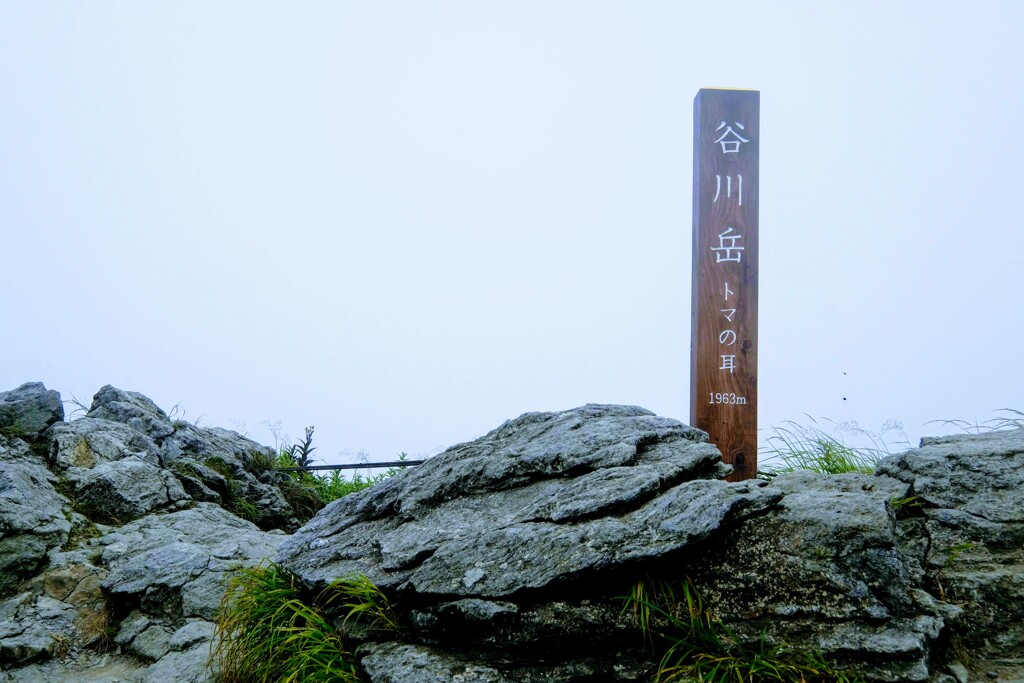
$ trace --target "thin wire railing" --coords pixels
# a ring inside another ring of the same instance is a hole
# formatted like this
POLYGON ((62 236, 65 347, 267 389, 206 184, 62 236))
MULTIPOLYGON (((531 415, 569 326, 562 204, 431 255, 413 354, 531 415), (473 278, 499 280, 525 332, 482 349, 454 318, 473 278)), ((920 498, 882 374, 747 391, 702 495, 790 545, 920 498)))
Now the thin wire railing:
POLYGON ((332 465, 315 465, 284 467, 277 467, 276 470, 281 471, 310 471, 343 470, 368 469, 413 466, 421 464, 426 460, 401 460, 397 461, 366 463, 351 463, 332 465))

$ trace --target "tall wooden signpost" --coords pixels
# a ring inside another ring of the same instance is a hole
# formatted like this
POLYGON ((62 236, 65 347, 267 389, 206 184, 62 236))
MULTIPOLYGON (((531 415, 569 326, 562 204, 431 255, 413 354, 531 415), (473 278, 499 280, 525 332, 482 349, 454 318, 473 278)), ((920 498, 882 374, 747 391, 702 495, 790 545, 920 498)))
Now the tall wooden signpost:
POLYGON ((691 425, 705 431, 723 453, 723 460, 735 468, 729 479, 737 482, 757 475, 758 227, 759 91, 701 89, 694 100, 693 253, 691 327, 691 425))

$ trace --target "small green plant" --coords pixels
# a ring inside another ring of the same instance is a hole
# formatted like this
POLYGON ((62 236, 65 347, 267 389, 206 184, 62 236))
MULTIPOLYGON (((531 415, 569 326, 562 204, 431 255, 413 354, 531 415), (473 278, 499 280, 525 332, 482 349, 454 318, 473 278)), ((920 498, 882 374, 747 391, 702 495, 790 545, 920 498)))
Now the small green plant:
MULTIPOLYGON (((772 427, 772 435, 768 437, 766 446, 761 449, 766 466, 759 471, 759 476, 769 479, 784 472, 806 470, 825 474, 858 473, 871 474, 881 459, 891 454, 892 450, 879 434, 874 434, 854 425, 848 428, 859 436, 866 437, 871 445, 859 447, 849 446, 840 438, 822 429, 814 419, 810 417, 812 425, 804 425, 787 420, 782 427, 772 427)), ((896 422, 889 422, 884 431, 896 430, 902 434, 902 429, 896 422)))
POLYGON ((273 454, 267 453, 257 450, 252 450, 249 454, 251 458, 251 467, 254 473, 259 473, 272 470, 277 466, 277 458, 273 454))
POLYGON ((296 578, 278 565, 266 561, 255 567, 242 570, 230 581, 218 613, 210 663, 217 663, 222 683, 334 682, 355 683, 358 679, 349 644, 331 625, 326 614, 335 601, 342 601, 347 620, 369 619, 372 629, 393 629, 396 624, 386 599, 365 577, 344 579, 331 583, 308 604, 304 600, 296 578))
MULTIPOLYGON (((67 540, 61 548, 62 552, 77 549, 83 547, 92 539, 102 536, 101 532, 94 522, 88 519, 84 522, 80 524, 75 523, 70 519, 68 520, 72 522, 72 527, 69 533, 67 540)), ((67 517, 72 517, 69 513, 67 517)))
POLYGON ((917 510, 925 507, 925 501, 916 495, 912 495, 904 498, 892 498, 889 502, 890 506, 895 510, 917 510))
POLYGON ((314 426, 309 426, 305 428, 305 437, 302 441, 289 447, 287 451, 288 456, 300 467, 306 467, 311 461, 310 456, 316 448, 312 446, 312 442, 314 430, 314 426))
MULTIPOLYGON (((318 475, 311 472, 289 471, 287 473, 299 488, 287 487, 282 488, 285 497, 294 496, 299 504, 306 505, 310 503, 306 492, 313 491, 320 501, 317 510, 324 505, 352 493, 368 488, 389 478, 404 470, 406 466, 390 467, 387 471, 371 476, 363 476, 357 472, 350 478, 345 477, 339 470, 334 470, 326 475, 318 475)), ((276 458, 275 468, 294 468, 300 466, 292 454, 292 449, 282 449, 276 458)), ((408 454, 403 452, 398 455, 399 462, 408 460, 408 454)))
POLYGON ((196 479, 203 479, 195 464, 187 461, 175 460, 172 465, 174 472, 183 477, 188 477, 196 479))
POLYGON ((361 624, 371 631, 389 632, 398 630, 398 621, 387 599, 377 586, 370 581, 368 577, 359 575, 338 581, 333 584, 335 594, 328 600, 328 604, 336 598, 343 600, 344 617, 343 624, 347 624, 350 620, 354 623, 361 624))
POLYGON ((789 683, 853 683, 860 680, 856 676, 836 670, 818 652, 798 649, 783 645, 770 645, 764 633, 755 645, 746 644, 727 626, 719 621, 706 607, 701 597, 689 580, 681 581, 676 588, 669 582, 644 579, 636 583, 624 600, 624 609, 632 609, 634 617, 648 641, 662 645, 663 652, 654 683, 670 683, 674 681, 700 681, 706 683, 756 683, 764 681, 775 681, 789 683))
POLYGON ((241 496, 235 495, 229 495, 225 505, 228 510, 237 516, 247 521, 255 523, 260 518, 260 510, 253 504, 241 496))
POLYGON ((289 448, 282 448, 278 453, 274 463, 274 468, 293 468, 299 466, 292 456, 289 448))
POLYGON ((969 542, 960 543, 943 549, 937 552, 944 556, 941 562, 936 562, 934 558, 930 554, 927 560, 928 564, 938 567, 930 576, 935 585, 937 591, 941 600, 947 601, 946 591, 942 582, 945 572, 956 563, 961 555, 975 546, 975 542, 969 542))
POLYGON ((0 425, 0 437, 4 437, 11 440, 24 438, 26 435, 24 431, 16 425, 0 425))
POLYGON ((318 485, 318 477, 302 473, 303 477, 296 478, 292 477, 285 478, 279 488, 286 501, 300 520, 305 521, 313 517, 325 504, 319 492, 318 485))
POLYGON ((204 464, 211 469, 229 480, 233 479, 233 471, 231 467, 225 459, 219 456, 212 456, 204 459, 204 464))
POLYGON ((657 615, 659 607, 672 609, 679 606, 680 602, 675 598, 675 592, 670 583, 660 580, 656 581, 645 579, 636 582, 631 588, 631 592, 624 600, 623 612, 631 611, 633 620, 640 629, 645 639, 649 644, 653 645, 655 632, 652 617, 657 615))
POLYGON ((364 477, 358 473, 354 474, 351 479, 344 477, 340 471, 334 470, 327 476, 319 477, 318 488, 321 498, 327 503, 355 492, 363 490, 387 478, 386 474, 381 474, 371 477, 364 477))

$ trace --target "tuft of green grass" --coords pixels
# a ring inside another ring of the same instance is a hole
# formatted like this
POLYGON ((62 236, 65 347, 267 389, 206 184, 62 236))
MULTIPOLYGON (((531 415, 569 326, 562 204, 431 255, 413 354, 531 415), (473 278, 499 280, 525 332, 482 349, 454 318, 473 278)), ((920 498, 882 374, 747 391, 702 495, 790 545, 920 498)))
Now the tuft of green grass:
POLYGON ((18 439, 26 439, 26 434, 17 424, 12 424, 10 425, 0 425, 0 436, 11 440, 18 439))
POLYGON ((355 622, 370 620, 366 627, 374 631, 396 630, 397 623, 384 595, 365 576, 342 579, 330 584, 309 603, 304 600, 296 578, 278 565, 265 561, 258 566, 242 570, 231 580, 219 608, 209 664, 218 666, 222 683, 325 683, 329 682, 354 683, 359 681, 350 647, 343 635, 333 628, 326 614, 334 603, 341 601, 346 623, 350 618, 355 622))
POLYGON ((77 524, 71 519, 71 515, 67 513, 67 516, 72 523, 72 527, 67 539, 61 548, 62 552, 77 549, 83 547, 92 539, 99 538, 102 534, 96 524, 87 518, 84 523, 77 524))
POLYGON ((836 670, 819 652, 782 645, 769 645, 764 632, 755 646, 745 643, 707 609, 700 595, 689 580, 680 581, 677 588, 670 582, 645 579, 637 582, 624 599, 624 609, 632 609, 636 621, 648 641, 662 645, 663 652, 655 678, 655 683, 670 683, 676 681, 700 681, 704 683, 755 683, 771 681, 787 683, 857 683, 861 680, 856 675, 836 670))
POLYGON ((279 487, 283 496, 301 522, 309 521, 325 504, 318 490, 316 478, 310 474, 302 478, 287 477, 279 487))
POLYGON ((930 550, 926 559, 926 564, 930 567, 935 567, 934 571, 930 571, 925 574, 934 585, 940 599, 949 602, 943 581, 946 571, 955 565, 963 553, 974 548, 975 542, 968 541, 963 543, 957 544, 935 551, 930 550), (936 556, 943 558, 939 561, 936 556))
MULTIPOLYGON (((857 447, 848 445, 840 438, 819 427, 817 421, 810 417, 811 425, 805 425, 792 421, 785 421, 781 427, 772 427, 772 435, 768 437, 766 446, 761 449, 763 466, 758 473, 762 478, 770 478, 785 472, 804 470, 825 474, 858 473, 869 474, 873 473, 879 461, 893 452, 879 434, 874 434, 856 426, 847 429, 868 440, 870 445, 857 447)), ((891 422, 884 429, 897 431, 902 434, 902 429, 896 422, 891 422)))
POLYGON ((265 453, 255 449, 250 451, 251 463, 251 468, 254 473, 258 474, 267 471, 273 470, 276 466, 277 458, 272 454, 265 453))
MULTIPOLYGON (((319 475, 312 472, 292 471, 287 473, 299 487, 315 494, 321 502, 317 508, 347 495, 370 487, 396 475, 406 467, 390 468, 386 471, 373 476, 363 476, 357 472, 350 478, 345 477, 339 470, 334 470, 326 475, 319 475)), ((289 449, 281 449, 274 465, 279 468, 292 468, 300 465, 289 449)), ((291 493, 285 492, 286 499, 289 495, 302 496, 307 494, 294 489, 291 493)), ((400 462, 408 459, 407 453, 403 452, 398 455, 400 462)))
POLYGON ((204 459, 204 465, 228 479, 232 479, 234 475, 232 467, 229 464, 222 456, 212 456, 204 459))
POLYGON ((905 509, 908 510, 920 509, 926 506, 923 499, 916 495, 911 495, 911 496, 903 498, 892 497, 889 502, 891 507, 895 510, 905 509))
POLYGON ((264 563, 256 567, 242 570, 231 580, 219 610, 210 662, 218 665, 222 683, 336 682, 355 683, 357 678, 352 656, 342 640, 316 606, 307 605, 301 599, 295 578, 273 563, 264 563))
POLYGON ((337 598, 341 598, 344 613, 343 626, 351 620, 355 624, 359 624, 373 632, 390 632, 398 630, 398 621, 385 595, 365 576, 354 576, 334 582, 329 588, 333 587, 334 595, 327 600, 328 604, 337 598))
POLYGON ((255 524, 260 517, 260 510, 252 503, 241 496, 237 495, 229 495, 227 500, 224 505, 227 510, 239 517, 255 524))
POLYGON ((936 423, 955 427, 967 433, 978 434, 1002 430, 1024 428, 1024 412, 1009 408, 1005 408, 994 411, 998 413, 1007 413, 1007 415, 999 416, 983 422, 972 422, 960 419, 946 420, 932 420, 929 424, 936 423))

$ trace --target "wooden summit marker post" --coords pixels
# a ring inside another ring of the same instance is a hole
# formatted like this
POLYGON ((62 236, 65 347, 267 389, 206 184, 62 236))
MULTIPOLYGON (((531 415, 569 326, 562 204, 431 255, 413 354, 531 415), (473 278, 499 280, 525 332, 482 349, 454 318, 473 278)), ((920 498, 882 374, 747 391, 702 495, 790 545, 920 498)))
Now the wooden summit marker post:
POLYGON ((728 480, 739 481, 755 477, 757 468, 757 364, 758 224, 759 91, 745 90, 700 89, 694 101, 694 160, 690 418, 692 425, 709 433, 710 441, 721 449, 724 461, 735 468, 728 480))

